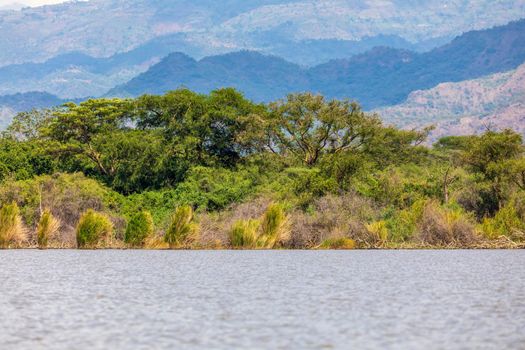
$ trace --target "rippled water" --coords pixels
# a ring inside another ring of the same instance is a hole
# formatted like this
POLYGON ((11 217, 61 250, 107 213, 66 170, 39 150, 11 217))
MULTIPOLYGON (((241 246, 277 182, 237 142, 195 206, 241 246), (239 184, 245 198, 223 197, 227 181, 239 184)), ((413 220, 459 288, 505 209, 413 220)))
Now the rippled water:
POLYGON ((271 251, 241 252, 218 251, 0 251, 0 349, 319 349, 525 349, 525 251, 271 251))

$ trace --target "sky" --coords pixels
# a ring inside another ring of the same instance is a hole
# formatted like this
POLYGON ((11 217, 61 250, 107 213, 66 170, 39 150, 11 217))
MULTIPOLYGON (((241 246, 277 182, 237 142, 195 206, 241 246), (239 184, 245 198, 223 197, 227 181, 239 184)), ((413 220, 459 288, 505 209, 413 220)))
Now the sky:
POLYGON ((26 6, 39 6, 49 4, 54 4, 64 2, 64 0, 0 0, 0 7, 9 6, 13 4, 22 4, 26 6))

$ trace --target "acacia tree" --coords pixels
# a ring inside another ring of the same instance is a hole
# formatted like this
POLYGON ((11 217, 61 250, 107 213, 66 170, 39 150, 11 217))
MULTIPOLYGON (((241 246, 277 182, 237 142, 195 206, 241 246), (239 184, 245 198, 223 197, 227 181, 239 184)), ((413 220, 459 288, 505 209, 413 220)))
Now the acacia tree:
POLYGON ((112 176, 111 170, 103 160, 104 155, 96 146, 96 141, 102 134, 111 139, 111 134, 121 130, 129 129, 126 125, 130 122, 130 105, 128 100, 114 99, 93 99, 78 104, 68 103, 52 111, 52 115, 39 130, 43 138, 57 143, 50 151, 70 162, 77 164, 84 163, 86 159, 91 163, 98 173, 104 176, 112 176), (75 156, 79 159, 72 160, 75 156))
POLYGON ((266 119, 266 125, 265 146, 273 152, 283 155, 291 154, 302 160, 306 165, 311 166, 317 163, 321 155, 325 153, 337 154, 341 152, 360 149, 372 138, 381 123, 378 117, 365 114, 357 103, 336 100, 326 101, 323 96, 306 93, 289 95, 286 100, 282 100, 269 105, 269 113, 266 119))
POLYGON ((523 156, 522 136, 511 130, 505 130, 502 132, 488 131, 480 136, 470 137, 463 154, 463 158, 466 164, 470 166, 472 170, 480 175, 490 188, 488 195, 489 204, 488 209, 490 214, 494 214, 498 210, 502 208, 506 195, 504 190, 508 185, 508 181, 505 181, 510 172, 515 176, 515 180, 519 180, 520 168, 518 165, 513 173, 511 165, 520 163, 523 156))
POLYGON ((139 98, 135 104, 135 111, 138 127, 144 129, 160 129, 169 145, 172 157, 184 162, 189 162, 193 164, 206 165, 217 163, 227 166, 232 166, 244 155, 250 152, 253 145, 253 138, 248 136, 249 130, 253 130, 256 124, 255 116, 264 113, 264 107, 253 103, 245 98, 242 94, 232 88, 215 90, 208 95, 198 94, 186 89, 181 89, 169 92, 163 96, 151 96, 147 95, 139 98))

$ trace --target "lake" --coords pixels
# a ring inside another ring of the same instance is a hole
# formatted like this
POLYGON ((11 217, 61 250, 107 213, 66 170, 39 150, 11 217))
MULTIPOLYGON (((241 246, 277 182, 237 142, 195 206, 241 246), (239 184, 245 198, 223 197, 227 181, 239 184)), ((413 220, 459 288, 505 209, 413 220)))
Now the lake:
POLYGON ((0 349, 327 349, 525 349, 525 251, 33 251, 0 251, 0 349))

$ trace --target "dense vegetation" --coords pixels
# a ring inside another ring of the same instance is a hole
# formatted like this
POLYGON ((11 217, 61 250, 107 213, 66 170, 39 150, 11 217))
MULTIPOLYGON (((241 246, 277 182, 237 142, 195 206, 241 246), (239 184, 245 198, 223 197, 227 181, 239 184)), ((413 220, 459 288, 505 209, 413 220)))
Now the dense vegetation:
POLYGON ((431 148, 423 146, 428 130, 401 130, 383 125, 378 116, 364 113, 358 104, 346 101, 328 100, 319 95, 295 94, 269 104, 255 104, 233 89, 221 89, 204 96, 182 88, 162 96, 145 95, 136 99, 95 99, 78 104, 70 103, 55 109, 20 113, 0 139, 0 222, 8 223, 0 231, 0 246, 82 247, 219 248, 353 248, 420 246, 453 247, 520 246, 525 239, 525 151, 521 136, 509 130, 476 136, 443 138, 431 148))

